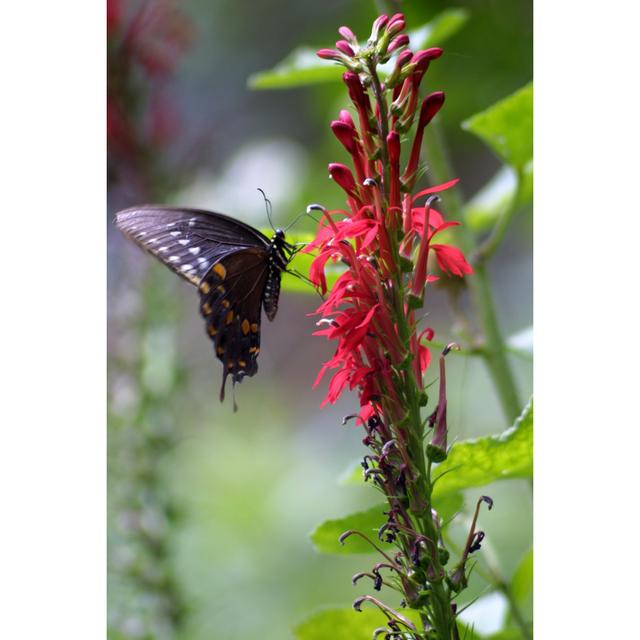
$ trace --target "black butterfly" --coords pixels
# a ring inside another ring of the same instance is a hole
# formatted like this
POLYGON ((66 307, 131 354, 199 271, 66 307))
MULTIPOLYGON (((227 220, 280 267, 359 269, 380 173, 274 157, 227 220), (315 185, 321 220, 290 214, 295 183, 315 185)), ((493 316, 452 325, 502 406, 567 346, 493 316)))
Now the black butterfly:
POLYGON ((200 311, 205 320, 207 333, 214 343, 216 355, 223 363, 223 379, 219 399, 224 400, 226 377, 231 374, 233 383, 241 382, 244 376, 254 376, 258 369, 257 358, 260 348, 260 322, 262 305, 269 320, 273 320, 277 313, 281 276, 297 249, 286 241, 284 231, 277 228, 271 240, 252 227, 225 215, 204 210, 147 205, 122 210, 116 214, 116 226, 129 238, 161 261, 176 273, 197 287, 200 294, 200 311))

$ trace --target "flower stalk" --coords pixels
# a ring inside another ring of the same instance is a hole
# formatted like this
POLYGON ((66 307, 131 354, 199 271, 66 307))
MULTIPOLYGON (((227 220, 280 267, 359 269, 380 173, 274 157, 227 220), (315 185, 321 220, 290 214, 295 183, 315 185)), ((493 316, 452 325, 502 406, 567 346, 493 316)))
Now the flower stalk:
POLYGON ((444 93, 436 91, 420 99, 420 85, 431 63, 443 54, 439 47, 411 53, 403 14, 377 17, 367 43, 360 43, 349 27, 341 27, 336 49, 322 49, 317 55, 345 66, 344 80, 356 118, 344 109, 331 124, 332 132, 350 156, 353 169, 341 163, 329 163, 329 176, 345 191, 347 209, 330 211, 313 204, 322 214, 315 239, 304 251, 316 253, 310 269, 310 278, 326 298, 316 312, 321 316, 316 334, 338 343, 335 354, 321 369, 316 385, 328 371, 334 371, 323 404, 336 402, 345 389, 356 390, 361 404, 355 420, 366 432, 363 442, 370 452, 363 459, 364 476, 387 498, 388 512, 377 536, 398 548, 393 558, 361 532, 348 531, 340 539, 344 544, 351 535, 360 535, 380 553, 383 561, 353 577, 355 583, 368 576, 377 592, 385 586, 402 594, 401 605, 416 612, 419 625, 376 596, 365 595, 353 602, 357 611, 365 601, 374 604, 388 616, 387 629, 375 630, 375 637, 433 640, 454 640, 459 637, 454 598, 467 585, 456 579, 468 556, 479 544, 479 534, 474 536, 454 570, 447 569, 450 554, 443 541, 442 522, 432 503, 432 469, 447 457, 445 356, 458 345, 452 342, 445 347, 439 359, 439 396, 428 417, 423 417, 430 404, 424 378, 430 375, 432 328, 423 326, 416 311, 424 307, 427 288, 440 278, 462 278, 475 272, 460 249, 440 241, 441 233, 460 224, 446 219, 435 206, 441 194, 456 183, 456 179, 413 193, 418 178, 425 131, 444 104, 444 93), (331 262, 344 264, 345 270, 329 292, 325 274, 326 265, 331 262), (390 75, 384 80, 378 68, 394 58, 390 75))

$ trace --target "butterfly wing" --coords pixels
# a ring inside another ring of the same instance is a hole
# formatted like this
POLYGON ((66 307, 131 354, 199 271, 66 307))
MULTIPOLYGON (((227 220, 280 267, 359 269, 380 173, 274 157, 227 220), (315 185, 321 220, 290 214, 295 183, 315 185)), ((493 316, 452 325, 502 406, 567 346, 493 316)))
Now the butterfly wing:
POLYGON ((253 247, 223 257, 209 270, 200 283, 199 288, 201 298, 200 310, 206 322, 207 333, 214 343, 216 355, 223 364, 223 380, 220 397, 223 401, 226 378, 231 375, 234 384, 241 381, 245 376, 252 376, 258 371, 257 358, 260 347, 260 322, 262 301, 269 274, 267 255, 265 250, 253 247))
POLYGON ((239 249, 255 247, 265 250, 269 247, 269 240, 258 231, 243 223, 221 214, 198 209, 176 208, 150 205, 123 210, 116 215, 116 226, 127 236, 142 248, 156 257, 176 273, 196 286, 216 262, 239 249))
POLYGON ((207 333, 214 343, 215 351, 224 368, 220 399, 224 399, 226 378, 231 374, 234 385, 246 376, 254 376, 258 369, 257 361, 260 345, 260 318, 262 305, 271 321, 277 310, 282 265, 273 259, 274 245, 260 232, 245 224, 224 215, 203 210, 147 205, 121 211, 116 216, 116 224, 121 231, 142 248, 164 263, 177 274, 198 287, 200 294, 200 310, 206 322, 207 333))

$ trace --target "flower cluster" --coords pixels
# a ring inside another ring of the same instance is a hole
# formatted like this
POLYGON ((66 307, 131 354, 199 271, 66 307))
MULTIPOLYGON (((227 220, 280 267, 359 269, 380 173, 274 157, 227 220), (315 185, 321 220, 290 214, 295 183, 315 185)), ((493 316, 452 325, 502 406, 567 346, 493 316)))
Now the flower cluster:
POLYGON ((178 117, 173 103, 165 94, 163 86, 171 77, 179 60, 191 42, 192 26, 170 0, 162 0, 152 3, 135 0, 107 0, 108 79, 107 86, 107 132, 110 178, 113 183, 117 177, 135 186, 139 197, 153 197, 156 191, 163 190, 167 176, 157 176, 157 156, 173 139, 178 129, 178 117))
POLYGON ((335 50, 322 49, 317 55, 343 63, 349 70, 342 75, 357 115, 357 125, 349 111, 343 110, 331 124, 332 131, 351 157, 353 169, 338 163, 329 164, 329 175, 347 194, 347 210, 328 211, 322 208, 323 217, 316 238, 305 250, 317 252, 309 276, 323 293, 327 292, 326 263, 339 261, 348 267, 340 277, 319 309, 324 326, 317 334, 339 342, 335 355, 322 369, 320 377, 329 369, 338 369, 331 381, 325 402, 335 402, 346 386, 360 391, 362 421, 379 411, 386 397, 389 407, 397 407, 400 400, 393 391, 399 387, 394 380, 407 356, 413 363, 413 375, 422 389, 423 374, 431 361, 427 345, 434 334, 430 327, 418 332, 415 311, 423 306, 425 286, 438 279, 438 275, 430 271, 428 257, 433 256, 442 274, 461 277, 473 271, 458 247, 438 241, 443 231, 460 223, 447 221, 433 205, 438 193, 453 186, 456 180, 411 193, 417 178, 424 130, 445 102, 443 92, 433 92, 420 101, 419 94, 420 85, 430 63, 441 56, 442 49, 433 48, 413 53, 409 49, 403 15, 397 14, 392 17, 382 16, 375 21, 369 43, 361 47, 353 33, 345 26, 339 30, 344 39, 337 42, 335 50), (376 64, 387 62, 394 51, 396 56, 393 70, 382 85, 374 72, 376 64), (410 336, 402 336, 394 313, 406 314, 410 336), (404 168, 400 158, 405 144, 410 150, 404 168), (402 140, 415 122, 412 139, 402 140))
POLYGON ((363 442, 371 451, 363 459, 364 474, 386 497, 389 507, 378 536, 398 546, 398 554, 388 556, 364 532, 347 531, 341 541, 358 534, 385 557, 371 571, 354 575, 354 583, 368 576, 377 592, 385 585, 403 594, 403 605, 420 611, 421 626, 369 594, 354 601, 356 610, 366 601, 380 608, 388 618, 388 626, 375 631, 374 637, 450 639, 457 637, 455 595, 466 586, 465 568, 468 555, 479 548, 483 533, 475 531, 475 519, 468 545, 454 570, 445 569, 450 554, 443 544, 441 518, 431 505, 431 467, 447 457, 445 357, 457 344, 450 343, 439 358, 439 393, 436 405, 425 419, 420 411, 430 403, 424 380, 431 361, 432 328, 420 326, 419 312, 424 306, 427 287, 439 278, 462 277, 474 272, 461 251, 447 242, 448 231, 460 223, 448 221, 436 207, 439 193, 456 185, 457 179, 413 192, 421 173, 420 158, 425 129, 444 105, 444 93, 437 91, 421 97, 420 86, 431 63, 443 55, 440 47, 410 52, 403 14, 377 17, 368 41, 361 44, 349 28, 341 27, 335 49, 321 49, 317 55, 345 66, 343 77, 354 110, 343 110, 331 124, 332 131, 351 158, 351 164, 329 163, 329 175, 346 194, 346 208, 330 211, 319 205, 310 205, 322 215, 316 237, 304 250, 315 253, 309 277, 325 297, 317 311, 321 316, 317 334, 337 343, 335 354, 321 369, 316 385, 329 370, 333 372, 323 404, 336 402, 345 389, 357 390, 361 407, 354 417, 366 430, 363 442), (346 268, 329 290, 326 273, 333 262, 346 268), (383 79, 378 72, 383 63, 388 72, 383 79), (430 438, 425 451, 424 440, 430 432, 430 438))

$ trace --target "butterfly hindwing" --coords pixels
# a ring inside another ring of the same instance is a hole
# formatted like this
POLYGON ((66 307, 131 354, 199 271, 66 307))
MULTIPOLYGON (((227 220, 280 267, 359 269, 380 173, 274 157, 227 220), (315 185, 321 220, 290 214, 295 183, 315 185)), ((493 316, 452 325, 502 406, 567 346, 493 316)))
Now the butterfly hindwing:
POLYGON ((202 278, 216 262, 225 256, 243 248, 255 246, 267 248, 269 244, 268 239, 255 229, 224 215, 203 210, 148 205, 125 210, 117 213, 116 224, 123 232, 137 244, 160 260, 176 273, 197 286, 202 278))
POLYGON ((246 376, 252 376, 258 371, 257 358, 260 348, 260 320, 262 300, 269 273, 268 263, 264 250, 256 248, 249 248, 225 257, 215 264, 203 278, 199 285, 200 297, 200 311, 205 320, 207 333, 214 343, 216 355, 222 362, 224 371, 220 398, 223 399, 226 377, 230 375, 234 383, 239 382, 246 376))

